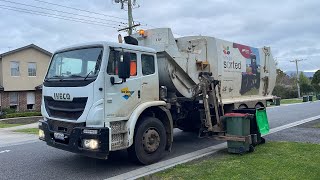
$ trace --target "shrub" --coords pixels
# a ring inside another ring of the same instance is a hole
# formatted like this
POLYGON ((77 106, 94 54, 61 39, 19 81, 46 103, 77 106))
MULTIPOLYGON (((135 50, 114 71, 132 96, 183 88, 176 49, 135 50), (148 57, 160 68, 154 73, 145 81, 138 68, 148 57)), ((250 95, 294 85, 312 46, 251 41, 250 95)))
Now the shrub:
POLYGON ((14 109, 8 108, 4 108, 0 111, 7 113, 6 114, 16 113, 16 110, 14 109))
POLYGON ((273 95, 280 97, 283 99, 297 98, 297 90, 291 87, 285 87, 281 85, 276 85, 273 91, 273 95))
POLYGON ((7 114, 3 117, 8 118, 23 117, 37 116, 41 116, 41 113, 39 112, 16 112, 18 113, 13 113, 7 114))

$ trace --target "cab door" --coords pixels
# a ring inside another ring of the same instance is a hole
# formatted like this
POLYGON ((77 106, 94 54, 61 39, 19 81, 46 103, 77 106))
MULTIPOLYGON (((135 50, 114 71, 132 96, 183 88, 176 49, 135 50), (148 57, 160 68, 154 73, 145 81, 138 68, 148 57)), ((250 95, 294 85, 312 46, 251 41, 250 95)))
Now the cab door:
POLYGON ((139 60, 138 62, 138 57, 139 53, 131 50, 122 49, 120 50, 111 50, 110 53, 107 68, 107 74, 105 79, 106 83, 105 87, 106 91, 105 96, 105 112, 106 118, 119 119, 124 119, 129 117, 133 110, 139 105, 141 100, 140 96, 141 86, 141 76, 138 72, 141 66, 139 60), (130 74, 130 78, 126 79, 126 82, 120 82, 122 81, 118 76, 119 51, 130 52, 130 56, 131 60, 130 67, 131 71, 130 74), (112 85, 110 79, 112 77, 114 77, 117 84, 112 85))
POLYGON ((155 101, 159 100, 159 83, 156 58, 155 54, 141 53, 141 100, 142 102, 155 101))

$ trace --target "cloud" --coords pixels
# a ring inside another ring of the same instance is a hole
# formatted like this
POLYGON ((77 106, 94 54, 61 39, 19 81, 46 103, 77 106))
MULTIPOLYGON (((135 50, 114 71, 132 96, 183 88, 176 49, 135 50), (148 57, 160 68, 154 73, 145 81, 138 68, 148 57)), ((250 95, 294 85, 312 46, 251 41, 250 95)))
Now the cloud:
MULTIPOLYGON (((215 37, 256 47, 270 46, 272 48, 273 56, 278 59, 278 66, 285 71, 290 70, 295 70, 295 64, 288 61, 297 58, 306 58, 306 62, 301 62, 300 70, 312 70, 320 68, 320 46, 318 29, 320 28, 320 13, 317 8, 320 7, 320 1, 314 0, 305 1, 291 0, 276 1, 276 0, 265 1, 233 0, 226 1, 222 0, 204 0, 198 1, 190 0, 178 1, 164 0, 160 1, 140 0, 136 1, 141 7, 134 9, 134 19, 147 26, 141 28, 160 27, 170 27, 176 35, 206 35, 215 37)), ((112 28, 69 21, 33 15, 11 11, 0 8, 0 14, 1 18, 0 25, 0 52, 6 51, 8 47, 17 48, 28 44, 33 43, 52 51, 61 47, 83 42, 107 40, 108 41, 116 41, 118 32, 112 28)), ((100 19, 106 19, 126 23, 126 17, 127 11, 121 10, 119 4, 112 3, 112 0, 95 0, 91 1, 77 0, 46 1, 76 8, 88 10, 97 13, 102 13, 117 17, 117 18, 92 14, 66 8, 54 6, 36 1, 24 1, 10 0, 16 2, 90 16, 97 17, 89 20, 94 21, 103 21, 100 19)), ((0 5, 12 5, 18 7, 24 7, 0 1, 0 5)), ((60 14, 55 12, 49 12, 53 13, 60 14)))

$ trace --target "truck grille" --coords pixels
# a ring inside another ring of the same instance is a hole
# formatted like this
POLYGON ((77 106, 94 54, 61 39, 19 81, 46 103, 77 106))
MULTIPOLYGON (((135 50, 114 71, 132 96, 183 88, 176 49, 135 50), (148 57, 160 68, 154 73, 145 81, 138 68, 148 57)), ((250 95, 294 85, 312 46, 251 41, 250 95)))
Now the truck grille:
POLYGON ((49 116, 52 117, 59 118, 63 119, 76 120, 81 116, 85 108, 87 101, 87 97, 75 98, 74 97, 73 101, 57 101, 52 98, 53 97, 48 96, 44 96, 44 102, 46 110, 47 111, 49 116))

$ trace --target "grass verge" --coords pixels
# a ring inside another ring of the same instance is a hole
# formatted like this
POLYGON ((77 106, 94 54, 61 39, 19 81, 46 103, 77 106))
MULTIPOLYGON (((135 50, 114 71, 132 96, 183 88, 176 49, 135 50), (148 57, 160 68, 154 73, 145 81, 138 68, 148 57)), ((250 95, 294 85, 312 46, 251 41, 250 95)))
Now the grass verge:
POLYGON ((22 129, 16 130, 13 132, 18 132, 30 134, 38 134, 39 129, 37 128, 28 128, 26 129, 22 129))
POLYGON ((317 124, 312 127, 316 128, 320 128, 320 123, 317 124))
POLYGON ((298 103, 302 103, 302 99, 281 99, 280 104, 291 104, 298 103))
POLYGON ((41 116, 41 113, 39 112, 17 112, 13 113, 7 114, 6 113, 5 118, 11 118, 26 117, 37 116, 41 116))
POLYGON ((142 179, 221 179, 318 179, 320 176, 320 168, 319 164, 320 160, 320 145, 318 144, 287 142, 269 142, 257 147, 256 151, 252 153, 240 156, 241 155, 230 155, 225 152, 221 152, 213 157, 208 157, 185 164, 180 165, 144 178, 142 179))
POLYGON ((21 124, 9 123, 4 121, 0 121, 0 128, 7 128, 17 126, 23 125, 21 124))

